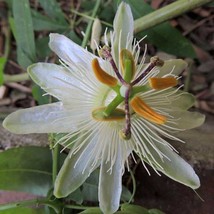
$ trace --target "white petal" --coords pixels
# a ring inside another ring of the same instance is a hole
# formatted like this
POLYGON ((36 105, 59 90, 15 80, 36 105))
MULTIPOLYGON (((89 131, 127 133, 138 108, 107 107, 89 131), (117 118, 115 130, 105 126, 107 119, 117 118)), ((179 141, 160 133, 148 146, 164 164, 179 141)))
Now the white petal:
POLYGON ((100 174, 99 183, 99 196, 98 194, 99 200, 99 205, 104 214, 111 214, 117 211, 119 207, 121 194, 122 190, 122 175, 123 165, 122 156, 118 150, 118 153, 117 158, 111 172, 109 169, 111 167, 109 162, 107 163, 105 162, 101 164, 100 174))
MULTIPOLYGON (((178 98, 174 100, 172 100, 170 105, 172 105, 174 109, 179 109, 186 110, 193 106, 195 102, 195 96, 192 95, 192 94, 179 90, 176 94, 176 95, 179 94, 178 98)), ((169 98, 170 100, 170 97, 169 98)))
POLYGON ((157 76, 161 77, 168 74, 172 71, 172 75, 173 74, 177 76, 179 76, 184 69, 186 69, 188 65, 184 60, 180 59, 170 59, 172 60, 168 60, 164 61, 164 65, 160 68, 160 72, 159 73, 157 76))
MULTIPOLYGON (((144 142, 142 143, 146 143, 146 144, 150 151, 152 155, 156 160, 158 163, 162 168, 158 167, 156 168, 160 171, 172 179, 183 184, 192 188, 193 189, 197 189, 200 185, 200 181, 198 177, 192 167, 178 155, 166 146, 157 142, 155 145, 159 150, 161 152, 166 155, 169 159, 165 158, 164 156, 162 161, 160 157, 149 144, 150 143, 144 142)), ((153 162, 152 158, 150 158, 151 162, 153 162)))
POLYGON ((96 169, 98 166, 99 162, 97 160, 97 165, 93 167, 93 170, 91 165, 94 160, 91 157, 91 151, 95 149, 96 142, 95 142, 90 141, 88 145, 82 146, 82 147, 75 155, 70 153, 73 151, 71 150, 66 159, 57 177, 55 182, 54 195, 59 198, 64 197, 65 197, 77 189, 88 177, 92 171, 96 169))
POLYGON ((205 120, 205 115, 202 114, 197 112, 192 112, 179 110, 175 110, 171 112, 170 111, 170 115, 174 117, 172 118, 175 118, 175 123, 177 124, 173 124, 169 123, 168 125, 175 128, 182 129, 192 129, 197 127, 203 124, 205 120))
POLYGON ((49 46, 61 59, 69 65, 76 64, 81 64, 85 67, 90 66, 92 66, 88 64, 87 60, 92 61, 92 59, 96 57, 96 56, 92 54, 85 49, 75 43, 74 42, 63 35, 62 35, 55 33, 51 33, 50 35, 50 39, 49 46))
POLYGON ((128 36, 129 38, 133 36, 134 30, 134 22, 133 17, 130 6, 127 4, 123 2, 119 5, 119 6, 116 14, 114 20, 113 25, 115 37, 112 45, 113 45, 113 49, 114 53, 113 53, 117 66, 119 63, 119 53, 120 49, 128 48, 126 47, 127 41, 128 36))
POLYGON ((3 126, 10 131, 17 134, 42 133, 60 133, 58 132, 64 133, 69 132, 75 129, 74 125, 70 116, 66 111, 63 106, 61 102, 50 104, 49 104, 26 109, 19 110, 7 116, 3 123, 3 126))
POLYGON ((36 84, 37 84, 43 89, 47 92, 56 97, 60 100, 65 99, 69 99, 69 97, 73 89, 78 86, 78 87, 81 86, 80 82, 75 78, 73 77, 69 71, 65 68, 64 67, 49 63, 37 63, 28 67, 28 72, 30 76, 36 84))

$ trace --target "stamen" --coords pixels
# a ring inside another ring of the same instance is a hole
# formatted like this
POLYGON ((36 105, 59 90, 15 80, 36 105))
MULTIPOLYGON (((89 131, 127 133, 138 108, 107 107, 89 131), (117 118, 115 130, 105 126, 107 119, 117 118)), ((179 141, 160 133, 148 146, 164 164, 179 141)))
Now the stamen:
POLYGON ((158 90, 166 89, 167 88, 176 86, 178 82, 176 78, 174 77, 167 77, 163 78, 153 77, 149 79, 149 83, 152 88, 158 90))
POLYGON ((144 72, 134 80, 131 84, 133 86, 135 85, 143 79, 155 66, 163 66, 164 62, 165 61, 163 61, 156 56, 154 58, 153 56, 150 60, 150 63, 144 72))
POLYGON ((111 54, 111 50, 108 46, 104 46, 101 50, 100 48, 99 54, 100 56, 109 61, 117 77, 122 84, 126 84, 126 82, 123 78, 119 72, 117 67, 111 54))
POLYGON ((148 120, 157 124, 163 124, 165 123, 167 118, 164 116, 156 112, 151 108, 140 98, 136 96, 136 97, 133 98, 130 103, 131 106, 136 113, 141 116, 148 120))
POLYGON ((108 116, 105 115, 105 111, 106 107, 102 107, 95 109, 92 111, 92 115, 93 119, 100 121, 113 121, 124 120, 125 118, 125 111, 121 109, 117 108, 108 116))
POLYGON ((112 87, 116 86, 118 81, 117 80, 116 78, 112 76, 107 73, 101 68, 97 59, 96 58, 92 60, 92 68, 97 79, 104 84, 108 85, 108 86, 112 87))

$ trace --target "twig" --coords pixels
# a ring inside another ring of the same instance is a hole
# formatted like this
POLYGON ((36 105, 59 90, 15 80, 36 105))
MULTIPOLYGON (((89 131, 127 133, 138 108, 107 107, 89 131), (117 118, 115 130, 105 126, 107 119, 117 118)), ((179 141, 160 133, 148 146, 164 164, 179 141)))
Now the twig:
POLYGON ((190 33, 194 30, 202 25, 206 22, 214 18, 214 15, 211 16, 206 18, 202 20, 189 29, 184 32, 183 35, 184 36, 188 35, 190 33))
POLYGON ((12 88, 14 88, 20 91, 27 93, 32 93, 32 90, 29 88, 20 84, 13 82, 14 83, 10 82, 12 83, 7 83, 6 85, 12 88))

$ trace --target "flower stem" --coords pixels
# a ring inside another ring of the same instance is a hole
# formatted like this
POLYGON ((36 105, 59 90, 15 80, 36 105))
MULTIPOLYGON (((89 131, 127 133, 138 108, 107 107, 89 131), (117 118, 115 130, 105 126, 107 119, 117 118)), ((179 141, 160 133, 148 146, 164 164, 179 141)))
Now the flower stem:
POLYGON ((52 152, 52 158, 53 162, 52 167, 52 176, 53 184, 54 184, 58 173, 59 167, 59 161, 60 147, 58 143, 54 146, 53 145, 52 152))
POLYGON ((129 171, 132 179, 133 191, 128 203, 131 203, 133 201, 136 191, 136 181, 133 173, 131 170, 129 171))
POLYGON ((180 15, 184 13, 207 3, 211 2, 213 0, 179 0, 162 8, 150 13, 149 14, 135 20, 134 25, 135 25, 134 28, 135 33, 137 33, 145 30, 155 26, 163 22, 180 15))
MULTIPOLYGON (((92 27, 93 21, 94 20, 90 20, 87 27, 84 38, 82 42, 82 45, 81 46, 85 48, 88 42, 90 35, 92 27)), ((100 6, 101 0, 97 0, 93 10, 92 15, 92 16, 90 17, 95 18, 99 7, 100 6)))

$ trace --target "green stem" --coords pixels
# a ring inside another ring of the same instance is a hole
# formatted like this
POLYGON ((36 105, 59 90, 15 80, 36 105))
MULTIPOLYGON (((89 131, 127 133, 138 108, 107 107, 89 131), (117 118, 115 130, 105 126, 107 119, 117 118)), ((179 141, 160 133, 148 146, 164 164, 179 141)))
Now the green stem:
POLYGON ((29 73, 23 73, 21 74, 10 75, 6 74, 4 76, 4 81, 5 83, 14 82, 19 82, 23 81, 30 80, 30 78, 28 74, 29 73))
POLYGON ((143 31, 159 24, 170 19, 180 15, 184 13, 207 3, 211 2, 213 0, 179 0, 166 6, 162 8, 148 14, 140 18, 135 20, 134 24, 135 26, 134 27, 135 33, 137 33, 143 31))
POLYGON ((5 40, 4 53, 3 57, 4 57, 2 60, 1 64, 0 68, 1 66, 0 75, 0 84, 1 86, 4 82, 4 70, 6 63, 7 62, 10 50, 10 45, 11 35, 11 31, 9 26, 8 25, 6 29, 6 27, 1 30, 4 32, 5 36, 5 40))
MULTIPOLYGON (((71 13, 72 12, 80 16, 88 19, 92 21, 96 20, 95 19, 95 16, 94 18, 86 14, 82 13, 79 12, 73 9, 71 9, 71 13)), ((107 22, 100 20, 101 23, 107 26, 112 28, 113 26, 113 25, 107 22)))
POLYGON ((10 50, 10 46, 11 32, 9 26, 8 27, 6 34, 6 38, 4 52, 4 57, 7 58, 8 58, 10 50))
POLYGON ((117 95, 112 101, 106 108, 104 112, 104 114, 106 117, 110 116, 110 115, 116 108, 120 103, 124 101, 124 97, 120 96, 122 95, 117 95))
POLYGON ((34 205, 40 206, 38 205, 46 205, 54 209, 57 214, 61 213, 61 206, 62 204, 58 202, 56 205, 56 202, 52 202, 46 199, 37 199, 39 198, 31 200, 16 202, 14 202, 6 204, 1 204, 0 206, 0 210, 4 210, 14 208, 22 207, 26 207, 34 205))
POLYGON ((63 207, 71 209, 84 210, 94 208, 99 208, 97 207, 90 207, 84 206, 70 205, 66 205, 63 207))
POLYGON ((135 86, 132 88, 131 97, 132 97, 138 93, 142 93, 150 90, 151 88, 147 85, 144 85, 140 86, 135 86))
MULTIPOLYGON (((94 20, 90 20, 87 27, 83 41, 81 46, 85 48, 88 42, 90 35, 92 27, 93 21, 94 20)), ((93 10, 92 16, 90 17, 95 18, 99 7, 101 2, 101 0, 97 0, 93 10)))
POLYGON ((60 147, 58 143, 57 142, 56 147, 55 145, 52 149, 52 158, 53 162, 52 169, 52 177, 53 183, 54 185, 59 169, 59 161, 60 147))

